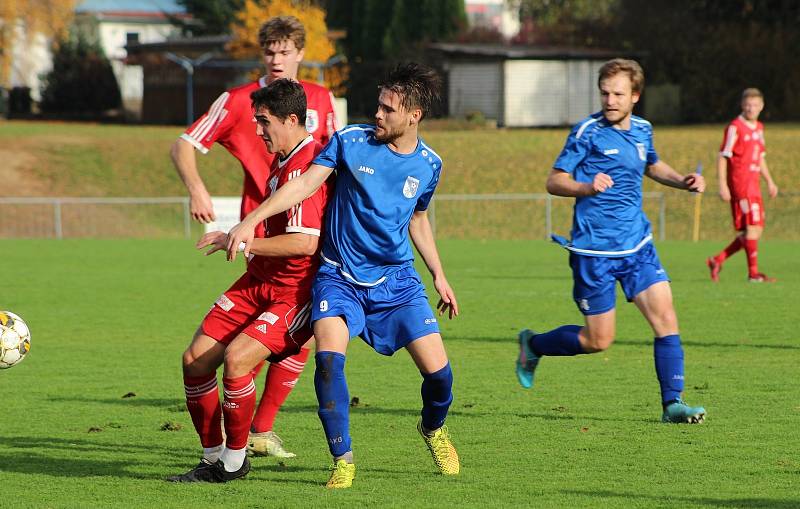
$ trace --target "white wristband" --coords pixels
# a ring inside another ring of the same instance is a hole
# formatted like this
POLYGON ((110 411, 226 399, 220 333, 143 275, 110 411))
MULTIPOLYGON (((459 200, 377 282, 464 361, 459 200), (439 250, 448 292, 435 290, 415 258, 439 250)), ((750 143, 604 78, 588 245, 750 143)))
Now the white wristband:
POLYGON ((237 249, 239 251, 237 252, 242 252, 245 250, 246 244, 245 242, 240 242, 237 249))

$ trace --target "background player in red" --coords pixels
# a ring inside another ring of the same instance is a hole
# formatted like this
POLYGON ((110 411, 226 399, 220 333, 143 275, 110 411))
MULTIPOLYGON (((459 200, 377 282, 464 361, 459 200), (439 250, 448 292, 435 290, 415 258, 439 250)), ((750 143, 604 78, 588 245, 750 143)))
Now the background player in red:
MULTIPOLYGON (((178 482, 226 482, 248 474, 250 464, 246 457, 246 448, 256 397, 252 369, 264 359, 279 360, 295 354, 310 339, 311 285, 319 264, 319 238, 328 194, 327 183, 317 192, 285 213, 268 218, 264 235, 253 244, 247 270, 217 301, 208 313, 183 356, 184 384, 188 409, 204 450, 203 457, 196 468, 167 480, 178 482), (216 370, 223 363, 224 401, 220 410, 216 370), (224 448, 220 417, 222 412, 226 434, 224 448)), ((304 128, 306 106, 304 90, 296 81, 281 79, 252 93, 257 131, 270 152, 278 156, 273 161, 268 181, 270 193, 305 171, 322 148, 304 128)), ((228 234, 218 231, 205 234, 196 245, 200 249, 211 246, 207 254, 226 249, 228 234)))
POLYGON ((778 193, 778 189, 771 176, 767 166, 763 125, 758 118, 764 106, 763 95, 757 88, 747 88, 742 95, 742 113, 727 126, 718 161, 718 174, 721 199, 731 204, 734 227, 738 233, 736 237, 726 248, 716 255, 707 259, 707 263, 712 281, 718 281, 722 265, 726 259, 741 249, 745 250, 747 258, 749 282, 772 282, 776 281, 758 270, 758 241, 762 235, 765 222, 765 214, 760 186, 760 176, 767 182, 770 197, 775 198, 778 193))
MULTIPOLYGON (((266 74, 255 82, 233 88, 220 95, 207 112, 188 128, 172 146, 171 155, 174 164, 190 195, 190 209, 193 218, 203 224, 216 220, 210 196, 197 169, 195 149, 204 154, 208 152, 216 141, 240 161, 244 174, 241 213, 242 219, 266 198, 267 178, 274 155, 266 151, 253 126, 250 93, 280 78, 296 79, 299 65, 304 56, 305 28, 294 16, 281 16, 270 19, 261 26, 258 36, 264 55, 266 74)), ((280 439, 272 430, 276 414, 294 386, 305 365, 310 350, 304 347, 301 352, 276 364, 272 362, 267 372, 264 392, 253 419, 250 449, 254 454, 290 457, 295 455, 284 450, 280 439)), ((323 86, 301 81, 307 99, 306 128, 319 143, 325 144, 337 127, 331 93, 323 86)), ((259 224, 259 234, 264 232, 259 224)))

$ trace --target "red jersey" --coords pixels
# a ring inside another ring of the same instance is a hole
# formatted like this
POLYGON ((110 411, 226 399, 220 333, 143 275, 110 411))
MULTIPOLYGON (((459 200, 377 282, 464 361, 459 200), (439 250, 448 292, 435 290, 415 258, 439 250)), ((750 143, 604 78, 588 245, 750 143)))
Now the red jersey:
MULTIPOLYGON (((275 155, 268 153, 262 139, 257 136, 250 96, 253 91, 266 86, 266 80, 263 76, 258 81, 230 89, 219 96, 206 113, 202 116, 180 136, 205 155, 215 142, 223 146, 241 163, 244 173, 244 182, 240 215, 242 219, 263 202, 266 196, 267 179, 275 155)), ((325 87, 310 82, 300 81, 306 94, 307 104, 306 128, 317 141, 325 145, 337 128, 332 95, 325 87)))
POLYGON ((726 129, 720 152, 727 160, 727 181, 732 197, 738 198, 761 197, 760 189, 761 161, 765 153, 765 145, 763 124, 758 121, 753 129, 748 125, 743 117, 739 116, 730 123, 726 129))
MULTIPOLYGON (((248 272, 263 281, 278 285, 310 288, 319 265, 318 250, 313 256, 277 257, 252 256, 248 263, 248 272)), ((264 237, 268 238, 289 233, 301 233, 319 236, 322 228, 324 216, 329 194, 327 181, 314 194, 285 212, 266 219, 266 232, 264 237)), ((299 176, 307 170, 323 147, 309 135, 284 159, 276 157, 273 162, 268 184, 270 194, 290 180, 299 176)), ((323 245, 320 241, 319 248, 323 245)))

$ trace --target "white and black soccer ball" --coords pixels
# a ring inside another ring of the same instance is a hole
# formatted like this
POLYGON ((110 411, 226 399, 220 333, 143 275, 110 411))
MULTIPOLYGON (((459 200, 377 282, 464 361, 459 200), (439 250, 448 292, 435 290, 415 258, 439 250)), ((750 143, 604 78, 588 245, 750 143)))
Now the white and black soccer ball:
POLYGON ((30 350, 31 345, 29 328, 25 322, 17 315, 8 311, 0 311, 0 369, 7 369, 21 362, 30 350))

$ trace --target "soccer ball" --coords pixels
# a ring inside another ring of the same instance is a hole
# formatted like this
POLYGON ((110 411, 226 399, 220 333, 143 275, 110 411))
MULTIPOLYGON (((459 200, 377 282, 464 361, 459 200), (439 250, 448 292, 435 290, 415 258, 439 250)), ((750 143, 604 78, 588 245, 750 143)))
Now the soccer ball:
POLYGON ((30 349, 30 332, 28 327, 24 321, 16 314, 6 311, 0 311, 0 369, 6 369, 12 367, 22 361, 30 349))

